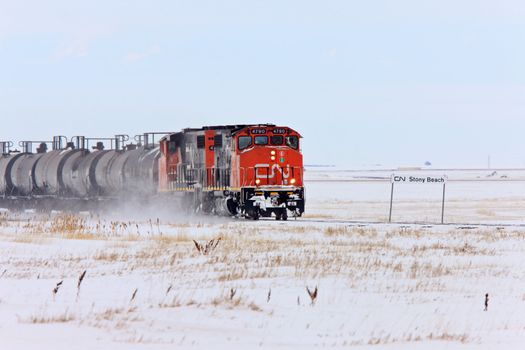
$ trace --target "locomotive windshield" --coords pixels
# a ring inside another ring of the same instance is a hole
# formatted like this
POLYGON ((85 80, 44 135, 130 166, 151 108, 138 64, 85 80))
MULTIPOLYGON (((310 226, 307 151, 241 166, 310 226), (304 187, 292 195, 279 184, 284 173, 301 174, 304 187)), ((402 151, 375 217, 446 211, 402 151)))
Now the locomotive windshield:
POLYGON ((272 135, 274 136, 270 136, 270 144, 274 146, 278 146, 283 144, 283 136, 279 135, 272 135))
POLYGON ((175 153, 177 151, 177 147, 176 142, 170 141, 168 144, 168 152, 171 154, 175 153))
POLYGON ((251 136, 240 136, 238 139, 238 149, 241 150, 245 149, 251 145, 252 144, 252 140, 251 136))
POLYGON ((294 149, 298 149, 299 144, 299 140, 297 136, 287 136, 286 139, 286 145, 294 149))
POLYGON ((252 136, 238 136, 238 149, 243 150, 251 146, 252 144, 257 145, 263 145, 282 146, 283 144, 295 150, 299 149, 299 137, 297 136, 269 135, 271 136, 261 135, 255 135, 252 140, 252 136))
POLYGON ((255 140, 254 140, 255 145, 267 145, 268 143, 268 137, 266 136, 255 136, 255 140))

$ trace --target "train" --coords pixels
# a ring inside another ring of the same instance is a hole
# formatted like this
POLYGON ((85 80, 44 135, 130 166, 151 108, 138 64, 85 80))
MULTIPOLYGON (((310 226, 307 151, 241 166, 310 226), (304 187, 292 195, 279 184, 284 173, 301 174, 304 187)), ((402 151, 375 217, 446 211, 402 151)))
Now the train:
POLYGON ((298 217, 303 215, 305 208, 305 197, 303 157, 301 150, 301 135, 290 127, 271 124, 247 124, 241 125, 206 126, 198 128, 187 128, 177 132, 148 132, 134 137, 135 142, 129 142, 129 136, 122 134, 109 138, 99 138, 54 136, 51 141, 19 141, 20 150, 13 150, 13 141, 0 141, 0 207, 15 208, 39 208, 44 210, 103 207, 103 203, 123 203, 137 201, 144 203, 162 203, 169 206, 172 199, 178 199, 184 209, 202 213, 242 217, 256 220, 262 217, 273 217, 277 220, 287 220, 289 216, 298 217))

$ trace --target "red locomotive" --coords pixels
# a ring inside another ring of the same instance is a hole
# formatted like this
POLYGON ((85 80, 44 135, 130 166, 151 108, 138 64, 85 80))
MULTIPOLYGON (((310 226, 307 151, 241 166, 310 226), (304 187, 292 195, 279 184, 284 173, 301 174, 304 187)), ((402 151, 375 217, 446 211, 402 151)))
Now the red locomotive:
POLYGON ((186 192, 185 196, 190 199, 196 209, 206 212, 227 213, 231 215, 241 215, 257 220, 260 216, 268 217, 274 214, 277 220, 286 220, 289 212, 294 216, 301 216, 304 211, 305 202, 303 180, 303 159, 300 149, 300 135, 291 128, 267 124, 257 125, 236 125, 203 127, 199 129, 188 129, 165 136, 160 142, 159 177, 159 192, 186 192))

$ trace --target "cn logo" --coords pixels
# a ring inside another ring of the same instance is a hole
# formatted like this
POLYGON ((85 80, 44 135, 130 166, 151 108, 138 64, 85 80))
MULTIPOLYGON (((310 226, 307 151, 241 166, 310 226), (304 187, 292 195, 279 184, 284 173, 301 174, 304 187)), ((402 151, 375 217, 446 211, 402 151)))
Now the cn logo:
POLYGON ((273 165, 269 170, 269 164, 257 164, 255 165, 256 173, 256 178, 274 178, 276 174, 277 173, 281 173, 281 169, 282 169, 282 173, 283 179, 285 179, 289 178, 290 174, 290 170, 288 168, 287 172, 286 169, 282 168, 277 164, 273 164, 273 165), (263 173, 265 174, 261 174, 258 172, 262 169, 265 169, 266 171, 270 170, 269 174, 263 173))

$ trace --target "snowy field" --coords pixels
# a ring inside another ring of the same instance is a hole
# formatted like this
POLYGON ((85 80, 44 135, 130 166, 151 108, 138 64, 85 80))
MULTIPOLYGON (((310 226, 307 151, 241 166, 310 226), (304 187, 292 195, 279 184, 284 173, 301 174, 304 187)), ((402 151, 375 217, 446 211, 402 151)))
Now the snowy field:
MULTIPOLYGON (((306 179, 308 180, 307 191, 308 204, 307 217, 382 222, 388 222, 391 189, 390 176, 394 174, 404 176, 414 175, 424 177, 432 176, 439 177, 446 175, 448 179, 445 194, 445 223, 479 223, 508 224, 525 223, 525 170, 401 170, 349 171, 334 169, 320 169, 312 168, 307 171, 306 179)), ((441 223, 441 218, 443 188, 441 184, 396 184, 394 189, 392 218, 393 222, 408 222, 441 223)))
POLYGON ((438 185, 400 185, 395 188, 392 224, 387 224, 390 195, 390 171, 346 171, 312 168, 307 171, 307 213, 304 218, 282 222, 271 220, 254 221, 207 217, 139 218, 135 216, 103 217, 84 215, 14 213, 0 212, 0 343, 2 349, 237 349, 340 348, 369 349, 522 349, 525 338, 525 171, 406 170, 407 174, 448 175, 445 224, 440 226, 442 186, 438 185), (488 311, 483 311, 485 293, 489 293, 488 311), (313 292, 317 288, 317 298, 310 297, 306 287, 313 292), (199 252, 193 240, 204 246, 199 252))

